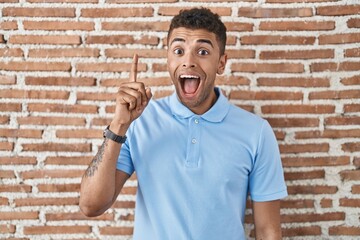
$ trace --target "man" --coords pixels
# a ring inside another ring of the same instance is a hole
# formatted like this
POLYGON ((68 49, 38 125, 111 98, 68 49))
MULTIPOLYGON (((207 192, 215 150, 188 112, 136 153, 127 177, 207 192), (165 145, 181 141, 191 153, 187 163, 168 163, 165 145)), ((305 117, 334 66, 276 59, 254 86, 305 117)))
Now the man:
POLYGON ((85 173, 81 185, 80 208, 88 216, 96 216, 101 214, 113 204, 127 179, 136 171, 138 182, 138 188, 135 213, 134 240, 234 240, 245 239, 243 224, 244 220, 246 200, 249 192, 252 201, 256 239, 281 239, 279 200, 287 195, 277 143, 271 128, 266 121, 229 103, 215 84, 216 75, 223 73, 227 59, 225 54, 226 28, 217 15, 206 9, 192 9, 183 11, 172 20, 168 34, 168 70, 176 90, 172 96, 155 101, 150 100, 152 96, 150 89, 145 88, 143 83, 136 81, 137 65, 137 58, 135 54, 129 82, 121 84, 117 95, 115 115, 110 125, 105 131, 105 140, 94 159, 85 173))

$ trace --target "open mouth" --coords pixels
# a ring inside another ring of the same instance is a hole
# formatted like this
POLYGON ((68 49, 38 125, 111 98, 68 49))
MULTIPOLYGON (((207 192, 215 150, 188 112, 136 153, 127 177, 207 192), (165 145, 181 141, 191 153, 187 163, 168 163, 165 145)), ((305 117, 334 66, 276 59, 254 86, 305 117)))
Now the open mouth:
POLYGON ((181 76, 180 74, 180 79, 183 91, 186 94, 195 94, 200 84, 200 77, 196 75, 188 74, 182 74, 181 76))

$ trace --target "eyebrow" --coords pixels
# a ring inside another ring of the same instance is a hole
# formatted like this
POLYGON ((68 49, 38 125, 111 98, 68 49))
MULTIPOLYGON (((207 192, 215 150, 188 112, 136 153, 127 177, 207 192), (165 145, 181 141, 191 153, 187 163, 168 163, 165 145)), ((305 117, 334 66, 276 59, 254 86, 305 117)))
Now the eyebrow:
MULTIPOLYGON (((197 42, 200 43, 206 43, 210 45, 211 45, 212 48, 214 48, 214 47, 211 41, 207 39, 198 39, 197 42)), ((175 38, 171 41, 170 45, 171 45, 175 42, 185 42, 185 39, 181 38, 175 38)))

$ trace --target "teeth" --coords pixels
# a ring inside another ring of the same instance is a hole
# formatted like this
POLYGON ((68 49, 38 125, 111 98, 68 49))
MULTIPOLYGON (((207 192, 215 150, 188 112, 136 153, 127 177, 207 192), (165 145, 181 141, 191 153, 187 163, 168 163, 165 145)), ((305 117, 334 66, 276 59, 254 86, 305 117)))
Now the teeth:
POLYGON ((180 78, 200 78, 198 76, 192 75, 181 75, 180 78))

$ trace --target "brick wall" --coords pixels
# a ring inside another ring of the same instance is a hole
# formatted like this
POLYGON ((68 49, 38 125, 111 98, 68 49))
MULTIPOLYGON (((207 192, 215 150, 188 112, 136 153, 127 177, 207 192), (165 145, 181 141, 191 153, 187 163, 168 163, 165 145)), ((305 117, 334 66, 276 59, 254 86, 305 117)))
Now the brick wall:
MULTIPOLYGON (((360 2, 356 0, 246 0, 240 1, 176 0, 0 0, 0 239, 129 239, 132 232, 136 181, 135 176, 126 185, 113 207, 102 216, 95 218, 86 218, 79 212, 78 203, 80 178, 102 141, 102 130, 110 121, 114 108, 113 98, 119 84, 127 79, 133 53, 140 54, 139 78, 152 88, 156 97, 168 95, 173 91, 166 69, 166 33, 171 17, 184 7, 205 5, 221 15, 228 29, 227 51, 229 58, 225 73, 217 82, 232 102, 269 120, 275 131, 279 142, 290 197, 282 201, 283 236, 289 239, 354 239, 360 237, 360 102, 360 2)), ((246 220, 247 233, 253 236, 249 209, 246 220)))

